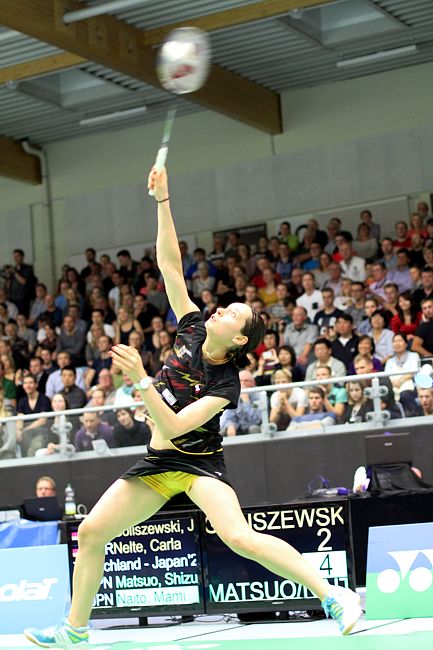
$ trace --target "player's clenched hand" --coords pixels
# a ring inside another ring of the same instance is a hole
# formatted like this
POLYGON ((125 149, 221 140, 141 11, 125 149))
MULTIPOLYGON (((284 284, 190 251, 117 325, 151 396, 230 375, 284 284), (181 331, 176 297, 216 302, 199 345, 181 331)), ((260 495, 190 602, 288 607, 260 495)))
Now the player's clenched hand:
POLYGON ((169 196, 168 191, 168 182, 166 170, 164 166, 159 172, 154 165, 149 173, 148 180, 148 189, 154 191, 154 196, 157 201, 161 201, 165 199, 169 196))
POLYGON ((113 363, 115 365, 128 375, 128 376, 134 383, 138 383, 146 374, 139 352, 136 348, 120 344, 119 345, 113 346, 109 353, 113 363))

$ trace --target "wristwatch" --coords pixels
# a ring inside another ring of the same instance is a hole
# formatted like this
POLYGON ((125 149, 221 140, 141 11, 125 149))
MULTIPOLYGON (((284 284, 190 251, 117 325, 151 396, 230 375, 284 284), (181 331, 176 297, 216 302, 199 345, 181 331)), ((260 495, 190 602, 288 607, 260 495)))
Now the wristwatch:
POLYGON ((135 384, 134 383, 134 388, 140 390, 147 390, 153 383, 152 377, 146 376, 141 379, 139 383, 135 384))

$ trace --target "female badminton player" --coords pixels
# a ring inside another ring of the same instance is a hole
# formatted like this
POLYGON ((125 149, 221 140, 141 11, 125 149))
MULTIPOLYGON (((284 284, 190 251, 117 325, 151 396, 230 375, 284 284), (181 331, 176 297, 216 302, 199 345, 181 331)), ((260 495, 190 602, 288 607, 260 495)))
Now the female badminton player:
POLYGON ((68 617, 60 626, 43 630, 29 629, 24 632, 28 639, 43 647, 71 647, 88 644, 88 623, 94 597, 99 588, 103 572, 104 546, 126 529, 152 516, 173 496, 184 491, 207 516, 219 537, 236 553, 258 562, 276 574, 305 585, 320 598, 326 613, 336 619, 343 635, 349 633, 361 614, 358 595, 347 589, 330 586, 312 566, 292 547, 278 538, 253 531, 247 524, 234 491, 228 482, 219 432, 219 418, 223 410, 237 407, 240 390, 237 361, 243 355, 256 348, 264 333, 264 325, 259 315, 245 304, 235 303, 220 309, 205 323, 202 314, 189 298, 183 275, 180 252, 170 207, 166 170, 158 172, 153 168, 149 176, 148 187, 153 189, 158 208, 157 258, 169 300, 178 320, 178 327, 174 348, 155 383, 146 375, 138 350, 125 345, 116 345, 111 352, 113 363, 126 372, 138 387, 155 426, 147 454, 110 487, 79 527, 79 549, 74 570, 72 606, 68 617))

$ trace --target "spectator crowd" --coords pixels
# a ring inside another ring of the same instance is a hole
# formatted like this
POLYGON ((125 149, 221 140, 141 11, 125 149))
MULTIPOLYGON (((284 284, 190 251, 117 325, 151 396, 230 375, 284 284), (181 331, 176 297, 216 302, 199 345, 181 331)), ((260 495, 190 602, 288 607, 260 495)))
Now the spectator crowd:
MULTIPOLYGON (((433 389, 416 389, 412 376, 422 360, 433 357, 433 220, 427 204, 421 201, 409 219, 396 222, 394 237, 381 237, 381 228, 369 210, 362 210, 355 234, 345 229, 339 218, 332 217, 323 231, 314 218, 293 233, 289 221, 281 223, 278 236, 260 238, 249 246, 235 229, 226 236, 215 233, 211 252, 198 247, 191 254, 185 241, 180 244, 184 274, 191 296, 206 319, 233 302, 244 302, 258 310, 266 324, 265 337, 240 373, 242 388, 339 377, 340 383, 278 389, 269 394, 269 419, 279 430, 307 428, 319 422, 326 424, 362 422, 373 408, 364 391, 369 382, 345 382, 346 375, 401 371, 405 373, 379 379, 389 389, 381 404, 394 418, 433 414, 433 389)), ((3 422, 0 432, 0 458, 52 454, 59 450, 58 417, 46 418, 43 413, 86 407, 112 405, 116 411, 88 411, 81 417, 69 416, 69 442, 78 451, 92 449, 94 440, 104 440, 110 448, 148 443, 152 425, 144 409, 134 405, 141 398, 129 379, 112 366, 109 351, 113 344, 122 343, 137 347, 149 376, 156 377, 172 350, 177 324, 167 298, 153 252, 136 261, 125 248, 119 251, 114 260, 89 248, 85 251, 86 265, 80 271, 65 264, 53 293, 35 277, 32 266, 26 263, 24 250, 13 251, 14 265, 3 267, 0 273, 0 416, 42 414, 38 418, 17 422, 15 438, 11 439, 10 428, 3 422)), ((224 412, 220 429, 227 437, 260 431, 262 394, 243 392, 237 409, 224 412)))

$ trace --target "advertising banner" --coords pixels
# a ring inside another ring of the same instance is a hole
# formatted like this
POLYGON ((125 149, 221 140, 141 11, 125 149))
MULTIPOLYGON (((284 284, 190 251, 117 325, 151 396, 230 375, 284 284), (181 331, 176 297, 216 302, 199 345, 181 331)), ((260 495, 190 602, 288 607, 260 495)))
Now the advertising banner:
POLYGON ((69 606, 70 596, 68 554, 66 545, 47 546, 23 548, 0 549, 0 634, 10 634, 21 633, 25 627, 34 627, 43 628, 62 621, 69 606))
POLYGON ((366 619, 384 619, 428 617, 433 616, 433 523, 420 523, 370 528, 368 544, 366 590, 366 619))

